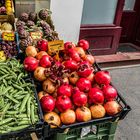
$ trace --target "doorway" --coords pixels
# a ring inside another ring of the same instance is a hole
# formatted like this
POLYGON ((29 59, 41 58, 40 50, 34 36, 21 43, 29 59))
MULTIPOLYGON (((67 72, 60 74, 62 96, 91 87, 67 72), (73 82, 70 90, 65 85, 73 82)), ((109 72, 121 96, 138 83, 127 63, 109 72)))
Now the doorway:
POLYGON ((118 51, 125 52, 136 52, 140 51, 140 0, 125 0, 125 3, 123 11, 122 18, 120 26, 122 27, 122 31, 121 35, 120 44, 118 50, 118 51))

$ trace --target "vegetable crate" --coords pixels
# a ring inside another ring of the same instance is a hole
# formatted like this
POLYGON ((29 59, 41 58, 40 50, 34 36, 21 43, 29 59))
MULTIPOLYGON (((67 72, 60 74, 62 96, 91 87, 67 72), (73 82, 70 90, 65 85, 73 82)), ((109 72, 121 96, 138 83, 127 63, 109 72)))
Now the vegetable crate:
POLYGON ((65 130, 68 132, 58 133, 54 135, 54 136, 49 139, 54 140, 113 140, 115 135, 115 133, 117 126, 118 123, 116 122, 106 122, 108 123, 103 123, 94 125, 90 125, 87 127, 83 127, 67 130, 69 131, 65 130), (84 131, 88 131, 87 133, 84 131))
MULTIPOLYGON (((60 127, 54 129, 50 128, 50 124, 49 126, 45 121, 45 124, 43 130, 43 134, 44 138, 48 138, 51 139, 50 137, 54 136, 54 140, 58 140, 62 138, 63 136, 63 139, 61 140, 80 140, 79 135, 81 131, 81 129, 88 126, 95 125, 97 130, 96 135, 90 134, 85 138, 84 136, 82 139, 83 140, 91 140, 89 139, 95 140, 93 139, 98 140, 99 138, 99 137, 103 140, 113 140, 117 124, 116 122, 125 118, 125 117, 131 109, 131 107, 126 103, 125 99, 121 96, 119 92, 118 91, 118 96, 116 100, 118 102, 122 109, 121 112, 120 112, 113 116, 110 116, 106 115, 105 117, 97 119, 93 119, 87 122, 77 122, 73 124, 67 125, 63 125, 60 127), (66 129, 67 130, 69 129, 71 130, 67 132, 69 133, 65 133, 66 129)), ((94 65, 95 71, 99 71, 101 70, 96 62, 94 65)), ((115 87, 114 84, 113 87, 115 87)))

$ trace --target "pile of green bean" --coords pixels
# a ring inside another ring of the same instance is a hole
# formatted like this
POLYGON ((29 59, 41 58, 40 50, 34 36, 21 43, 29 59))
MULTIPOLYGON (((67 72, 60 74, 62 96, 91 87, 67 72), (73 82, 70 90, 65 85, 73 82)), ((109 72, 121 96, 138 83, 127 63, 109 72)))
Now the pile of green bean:
POLYGON ((39 118, 37 112, 37 105, 36 100, 34 96, 33 86, 32 83, 28 77, 28 75, 24 70, 23 66, 19 61, 15 59, 10 59, 12 60, 8 60, 5 62, 0 62, 0 134, 6 133, 14 131, 20 130, 34 124, 39 121, 39 118))

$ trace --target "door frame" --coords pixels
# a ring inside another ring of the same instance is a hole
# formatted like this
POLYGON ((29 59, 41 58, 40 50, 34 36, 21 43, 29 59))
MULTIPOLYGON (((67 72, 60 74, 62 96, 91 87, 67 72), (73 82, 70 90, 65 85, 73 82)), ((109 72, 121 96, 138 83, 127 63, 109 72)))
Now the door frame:
POLYGON ((81 25, 80 30, 80 34, 79 39, 84 39, 82 38, 89 40, 90 44, 90 50, 94 52, 95 56, 96 55, 113 54, 117 52, 116 51, 118 47, 121 32, 121 28, 120 25, 123 9, 125 0, 118 0, 117 4, 116 11, 114 18, 114 20, 113 24, 96 24, 88 25, 90 24, 81 25), (92 38, 95 40, 90 41, 90 38, 92 38), (107 39, 104 39, 105 38, 107 39))

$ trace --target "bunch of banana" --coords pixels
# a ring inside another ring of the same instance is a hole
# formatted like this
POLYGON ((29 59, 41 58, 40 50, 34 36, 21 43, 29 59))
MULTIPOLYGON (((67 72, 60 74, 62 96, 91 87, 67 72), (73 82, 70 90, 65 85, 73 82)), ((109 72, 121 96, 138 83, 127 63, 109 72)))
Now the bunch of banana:
POLYGON ((13 12, 12 8, 12 4, 11 0, 7 0, 5 1, 5 5, 7 13, 7 14, 11 14, 13 12))

